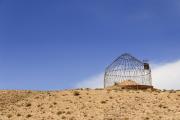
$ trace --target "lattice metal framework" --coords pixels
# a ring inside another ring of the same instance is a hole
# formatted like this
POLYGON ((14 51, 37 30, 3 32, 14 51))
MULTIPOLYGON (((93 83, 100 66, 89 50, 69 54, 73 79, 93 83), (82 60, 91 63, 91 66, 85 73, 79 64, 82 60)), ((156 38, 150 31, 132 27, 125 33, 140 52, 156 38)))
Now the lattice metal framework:
POLYGON ((146 85, 151 86, 152 84, 151 74, 151 70, 149 64, 147 63, 145 63, 139 60, 127 53, 123 54, 119 57, 111 64, 106 68, 104 78, 104 87, 112 86, 116 83, 121 83, 127 80, 131 80, 135 82, 139 85, 146 85))

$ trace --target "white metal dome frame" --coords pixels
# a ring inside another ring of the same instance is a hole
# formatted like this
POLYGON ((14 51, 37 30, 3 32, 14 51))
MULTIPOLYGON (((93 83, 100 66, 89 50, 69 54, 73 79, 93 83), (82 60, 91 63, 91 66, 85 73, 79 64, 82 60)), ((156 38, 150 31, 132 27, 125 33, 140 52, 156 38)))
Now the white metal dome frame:
POLYGON ((116 83, 121 83, 125 81, 130 80, 136 82, 138 86, 139 85, 152 86, 151 70, 149 64, 147 62, 145 63, 139 60, 127 53, 126 53, 124 54, 123 54, 119 57, 111 64, 106 68, 104 76, 104 87, 107 87, 112 86, 116 83))

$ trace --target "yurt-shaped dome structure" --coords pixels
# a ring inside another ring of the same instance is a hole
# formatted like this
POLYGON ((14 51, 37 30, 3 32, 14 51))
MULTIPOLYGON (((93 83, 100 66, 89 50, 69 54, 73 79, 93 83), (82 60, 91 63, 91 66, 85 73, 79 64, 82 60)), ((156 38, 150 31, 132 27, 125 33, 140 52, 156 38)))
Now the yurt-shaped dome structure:
POLYGON ((147 62, 141 61, 139 60, 127 53, 123 54, 119 57, 111 64, 106 68, 104 78, 104 86, 105 88, 108 87, 115 85, 126 87, 133 87, 138 88, 136 87, 143 88, 152 88, 151 70, 149 65, 147 62))

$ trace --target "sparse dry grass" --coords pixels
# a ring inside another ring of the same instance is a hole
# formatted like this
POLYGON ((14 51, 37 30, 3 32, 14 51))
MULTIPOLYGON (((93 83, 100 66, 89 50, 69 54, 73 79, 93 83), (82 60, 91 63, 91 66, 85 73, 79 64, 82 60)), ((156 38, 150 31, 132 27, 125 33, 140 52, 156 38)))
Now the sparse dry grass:
POLYGON ((77 90, 53 91, 0 91, 0 120, 27 120, 25 119, 34 120, 56 120, 60 119, 65 120, 110 120, 110 119, 115 120, 143 120, 160 119, 164 120, 169 119, 179 120, 180 116, 180 91, 168 90, 162 90, 164 91, 156 90, 130 90, 122 89, 124 90, 113 89, 98 89, 94 90, 88 89, 79 89, 77 90))

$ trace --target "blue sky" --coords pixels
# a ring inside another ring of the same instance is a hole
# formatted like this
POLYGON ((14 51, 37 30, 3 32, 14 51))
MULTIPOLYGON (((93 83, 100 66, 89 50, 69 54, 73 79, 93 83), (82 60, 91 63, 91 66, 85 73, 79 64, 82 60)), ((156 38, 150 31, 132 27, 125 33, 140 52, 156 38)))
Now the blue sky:
POLYGON ((27 1, 21 0, 0 0, 0 89, 33 89, 44 90, 61 89, 74 88, 76 84, 90 76, 103 72, 106 66, 111 63, 113 59, 125 52, 128 52, 141 59, 148 59, 152 62, 157 64, 172 61, 180 60, 180 23, 180 0, 153 0, 149 1, 141 0, 136 1, 132 0, 68 0, 70 1, 64 0, 31 0, 27 1))

